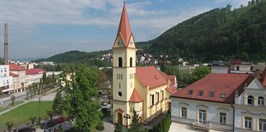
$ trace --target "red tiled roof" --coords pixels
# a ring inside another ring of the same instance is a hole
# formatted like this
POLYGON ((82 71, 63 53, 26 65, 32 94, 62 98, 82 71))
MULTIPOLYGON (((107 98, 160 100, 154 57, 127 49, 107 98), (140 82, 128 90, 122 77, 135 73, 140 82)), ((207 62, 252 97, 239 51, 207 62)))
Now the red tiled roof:
POLYGON ((9 64, 10 70, 11 71, 24 71, 27 70, 22 67, 16 64, 9 64))
POLYGON ((154 88, 161 85, 167 84, 167 81, 163 75, 160 71, 156 69, 157 68, 153 66, 150 66, 146 67, 137 67, 136 70, 136 76, 144 86, 149 86, 150 89, 154 88))
POLYGON ((263 86, 266 88, 266 66, 263 72, 260 80, 263 86))
POLYGON ((18 77, 18 75, 11 72, 9 72, 9 75, 13 77, 18 77))
POLYGON ((177 92, 177 90, 175 86, 173 85, 171 85, 166 89, 169 93, 173 94, 177 92))
POLYGON ((240 95, 244 90, 244 88, 245 84, 249 85, 255 77, 249 74, 218 74, 212 73, 192 84, 182 90, 178 90, 172 97, 174 97, 190 99, 200 100, 217 102, 230 103, 234 103, 234 98, 235 92, 237 89, 240 95), (203 91, 203 96, 198 96, 199 91, 203 91), (210 97, 210 92, 214 92, 214 97, 210 97), (188 94, 190 90, 194 90, 193 91, 192 95, 188 95, 188 94), (225 98, 221 98, 221 94, 225 94, 226 96, 225 98))
POLYGON ((135 102, 136 103, 144 101, 143 100, 143 98, 139 95, 138 91, 134 88, 134 89, 130 98, 129 102, 135 102))
POLYGON ((47 72, 43 69, 39 68, 31 68, 33 69, 26 70, 26 74, 29 75, 38 74, 42 74, 43 72, 47 72))
POLYGON ((119 33, 122 38, 124 43, 127 48, 130 40, 130 38, 132 34, 130 26, 130 24, 127 12, 126 5, 127 4, 124 4, 121 17, 120 20, 120 22, 118 30, 118 35, 119 33))
POLYGON ((167 75, 172 85, 173 85, 177 82, 175 82, 176 80, 176 76, 174 75, 167 75))

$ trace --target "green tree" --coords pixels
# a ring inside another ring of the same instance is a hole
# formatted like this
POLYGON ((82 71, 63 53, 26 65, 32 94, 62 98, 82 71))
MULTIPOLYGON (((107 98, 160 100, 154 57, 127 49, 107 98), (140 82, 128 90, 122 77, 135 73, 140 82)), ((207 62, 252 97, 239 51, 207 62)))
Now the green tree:
POLYGON ((13 106, 15 102, 15 98, 17 98, 13 95, 12 94, 10 98, 11 100, 13 106))
POLYGON ((93 68, 89 68, 83 65, 79 65, 77 71, 74 70, 73 65, 70 69, 68 73, 64 71, 63 75, 64 80, 66 83, 66 87, 64 88, 65 98, 66 105, 66 109, 68 113, 69 113, 71 118, 75 119, 75 123, 77 127, 81 131, 91 131, 89 130, 96 127, 96 126, 100 121, 101 117, 100 104, 98 97, 97 98, 98 92, 97 88, 98 76, 98 72, 97 68, 91 67, 93 68), (71 75, 71 82, 67 79, 66 75, 71 75))
POLYGON ((209 67, 205 66, 198 66, 200 67, 196 67, 193 71, 192 74, 193 82, 194 82, 204 77, 210 73, 211 71, 209 67))
POLYGON ((140 132, 141 130, 140 118, 136 111, 134 109, 132 118, 131 127, 127 130, 130 132, 140 132))
POLYGON ((54 114, 54 111, 50 110, 48 110, 47 113, 48 117, 49 115, 51 122, 52 120, 52 118, 54 114))
POLYGON ((56 96, 55 96, 52 107, 53 111, 57 114, 63 114, 64 108, 64 104, 65 106, 64 99, 63 101, 61 90, 57 90, 56 96))
POLYGON ((46 84, 47 83, 47 79, 46 72, 43 72, 42 81, 42 83, 46 84))

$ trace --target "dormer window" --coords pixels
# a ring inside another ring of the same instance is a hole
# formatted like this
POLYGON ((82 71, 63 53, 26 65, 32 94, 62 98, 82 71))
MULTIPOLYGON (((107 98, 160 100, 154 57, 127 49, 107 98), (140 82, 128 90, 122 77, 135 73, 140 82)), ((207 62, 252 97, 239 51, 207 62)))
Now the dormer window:
POLYGON ((209 92, 209 97, 214 97, 215 96, 215 92, 214 91, 210 91, 212 92, 209 92))
POLYGON ((201 89, 199 92, 198 90, 198 96, 203 96, 203 92, 204 93, 201 89))
POLYGON ((223 94, 220 94, 220 98, 226 98, 226 94, 225 93, 221 93, 223 94))
POLYGON ((188 95, 192 95, 193 94, 193 90, 189 90, 188 95))
POLYGON ((254 103, 254 97, 250 95, 249 97, 248 95, 248 99, 247 102, 249 105, 253 105, 254 103))

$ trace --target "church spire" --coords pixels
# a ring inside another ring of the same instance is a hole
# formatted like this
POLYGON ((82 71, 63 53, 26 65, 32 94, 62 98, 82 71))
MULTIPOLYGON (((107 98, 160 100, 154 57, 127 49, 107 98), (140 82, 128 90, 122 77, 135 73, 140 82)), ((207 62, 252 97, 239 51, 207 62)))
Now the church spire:
POLYGON ((126 47, 128 47, 130 39, 132 34, 129 20, 126 7, 126 3, 124 1, 124 4, 121 17, 119 26, 117 35, 120 35, 122 39, 125 44, 126 47))

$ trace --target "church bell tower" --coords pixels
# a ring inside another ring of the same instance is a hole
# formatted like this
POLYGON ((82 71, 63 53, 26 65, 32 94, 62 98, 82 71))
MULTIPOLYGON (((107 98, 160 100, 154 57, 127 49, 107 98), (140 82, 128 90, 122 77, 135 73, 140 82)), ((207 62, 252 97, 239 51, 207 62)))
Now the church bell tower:
POLYGON ((134 81, 136 70, 136 49, 133 34, 132 34, 129 20, 126 7, 126 4, 124 3, 119 25, 117 35, 112 48, 113 52, 113 86, 112 84, 113 92, 113 122, 115 123, 119 123, 124 126, 130 125, 129 124, 128 118, 124 118, 128 115, 130 115, 130 106, 129 101, 133 91, 135 87, 135 81, 134 81))

